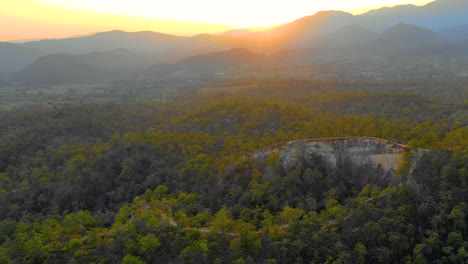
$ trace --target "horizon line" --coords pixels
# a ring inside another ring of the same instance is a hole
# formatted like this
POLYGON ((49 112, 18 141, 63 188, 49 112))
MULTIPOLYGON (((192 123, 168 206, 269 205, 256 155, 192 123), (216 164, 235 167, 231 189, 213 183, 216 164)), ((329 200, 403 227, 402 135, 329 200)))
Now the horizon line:
MULTIPOLYGON (((159 21, 170 23, 184 23, 198 25, 204 24, 214 26, 223 26, 231 29, 229 29, 211 33, 199 32, 191 34, 171 33, 167 33, 162 30, 140 29, 142 30, 132 30, 117 28, 99 31, 90 31, 85 33, 73 34, 66 36, 49 37, 29 38, 16 38, 0 40, 0 42, 18 43, 19 44, 29 42, 45 40, 58 40, 63 39, 84 37, 104 33, 115 31, 120 31, 129 33, 149 32, 182 37, 191 37, 204 34, 213 35, 218 35, 233 30, 245 30, 260 31, 281 26, 282 25, 290 23, 305 17, 312 16, 318 13, 330 11, 344 12, 354 16, 358 16, 377 10, 385 8, 391 8, 401 6, 424 6, 438 0, 421 0, 412 3, 381 6, 377 6, 366 8, 350 10, 320 10, 310 15, 299 17, 289 21, 282 23, 264 26, 260 26, 244 27, 232 25, 203 23, 192 21, 184 21, 166 20, 143 18, 119 14, 108 14, 102 13, 102 15, 115 16, 121 16, 133 19, 141 19, 159 21)), ((61 25, 65 26, 69 24, 52 23, 52 25, 61 25)))

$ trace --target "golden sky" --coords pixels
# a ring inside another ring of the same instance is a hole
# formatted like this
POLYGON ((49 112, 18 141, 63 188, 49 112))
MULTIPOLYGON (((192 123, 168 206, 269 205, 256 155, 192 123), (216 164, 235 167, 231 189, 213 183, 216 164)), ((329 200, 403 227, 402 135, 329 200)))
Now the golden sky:
POLYGON ((432 0, 336 0, 290 0, 286 1, 272 0, 145 0, 0 0, 0 41, 23 39, 50 38, 59 38, 117 29, 129 31, 140 31, 147 30, 180 35, 191 35, 199 33, 218 33, 238 27, 258 27, 285 23, 317 12, 321 10, 340 10, 351 11, 355 14, 375 7, 408 3, 425 4, 432 0))

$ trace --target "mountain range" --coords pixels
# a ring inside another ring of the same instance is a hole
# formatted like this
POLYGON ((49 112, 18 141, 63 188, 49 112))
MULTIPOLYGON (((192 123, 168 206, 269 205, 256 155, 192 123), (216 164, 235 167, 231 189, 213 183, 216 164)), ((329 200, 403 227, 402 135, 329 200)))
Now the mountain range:
POLYGON ((241 48, 233 49, 217 52, 198 55, 187 58, 173 64, 161 64, 155 65, 143 71, 137 73, 132 77, 139 79, 172 79, 176 78, 213 77, 220 77, 232 73, 236 73, 248 71, 256 71, 265 67, 273 61, 270 58, 254 52, 250 50, 241 48))
POLYGON ((80 37, 34 41, 19 44, 7 43, 0 43, 0 72, 14 72, 11 79, 16 83, 46 83, 91 81, 105 79, 114 79, 138 72, 174 75, 183 72, 182 76, 212 76, 225 71, 245 70, 247 65, 256 66, 267 62, 275 64, 309 64, 319 62, 331 62, 348 59, 409 57, 447 59, 468 55, 468 0, 438 0, 423 6, 406 5, 374 10, 357 16, 341 11, 323 11, 286 24, 260 31, 245 29, 231 31, 216 35, 203 34, 190 37, 175 36, 148 31, 131 33, 117 30, 80 37))
POLYGON ((154 55, 147 55, 133 52, 126 49, 117 49, 109 51, 98 51, 86 54, 52 54, 41 57, 28 66, 21 70, 15 74, 15 81, 28 84, 38 84, 43 85, 60 83, 79 82, 89 82, 109 80, 121 77, 146 68, 150 66, 154 63, 154 55))

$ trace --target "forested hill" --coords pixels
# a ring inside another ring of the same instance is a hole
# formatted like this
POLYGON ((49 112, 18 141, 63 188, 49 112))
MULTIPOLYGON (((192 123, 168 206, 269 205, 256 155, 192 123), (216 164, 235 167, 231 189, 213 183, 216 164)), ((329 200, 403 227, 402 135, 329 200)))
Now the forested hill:
MULTIPOLYGON (((328 81, 291 82, 279 81, 250 86, 200 89, 190 100, 186 95, 174 100, 135 100, 94 103, 31 104, 0 111, 0 263, 402 263, 465 263, 467 256, 467 195, 468 134, 466 119, 467 104, 448 88, 437 98, 430 93, 392 92, 377 87, 374 91, 334 91, 328 81), (253 161, 246 153, 292 140, 278 152, 253 161), (344 138, 356 136, 355 140, 323 140, 332 152, 355 147, 350 155, 327 155, 319 141, 302 139, 344 138), (344 157, 356 158, 360 155, 378 163, 363 163, 354 168, 344 157), (438 150, 420 152, 416 149, 438 150)), ((389 83, 395 90, 399 83, 389 83)))

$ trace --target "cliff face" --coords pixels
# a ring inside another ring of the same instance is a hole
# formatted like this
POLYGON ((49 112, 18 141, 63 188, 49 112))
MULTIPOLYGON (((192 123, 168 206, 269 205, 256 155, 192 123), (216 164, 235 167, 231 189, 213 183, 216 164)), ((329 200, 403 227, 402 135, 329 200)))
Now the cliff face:
MULTIPOLYGON (((338 168, 341 177, 351 177, 363 183, 380 182, 393 183, 399 179, 395 175, 395 171, 402 167, 405 155, 410 149, 409 147, 382 139, 365 137, 359 137, 355 138, 338 138, 303 140, 293 141, 260 149, 246 153, 245 156, 258 164, 263 164, 274 155, 278 155, 276 165, 281 167, 286 173, 293 170, 298 166, 305 167, 314 167, 318 165, 327 167, 330 171, 338 168)), ((265 172, 271 171, 266 164, 263 170, 265 172)))

